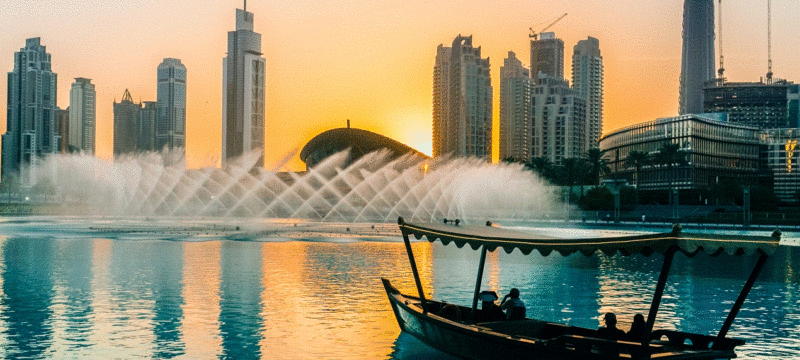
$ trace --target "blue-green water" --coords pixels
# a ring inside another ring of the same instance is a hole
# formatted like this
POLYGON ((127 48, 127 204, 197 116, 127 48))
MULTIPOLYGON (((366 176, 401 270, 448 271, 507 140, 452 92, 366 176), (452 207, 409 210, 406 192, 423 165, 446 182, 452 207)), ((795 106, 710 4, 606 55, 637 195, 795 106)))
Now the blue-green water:
MULTIPOLYGON (((0 358, 30 358, 168 358, 363 359, 368 358, 425 359, 445 356, 400 332, 379 282, 383 276, 408 293, 416 292, 402 240, 395 236, 339 236, 338 232, 327 237, 279 236, 233 237, 222 234, 183 237, 175 235, 176 230, 149 232, 149 236, 121 236, 116 232, 77 232, 60 223, 25 222, 0 224, 0 290, 0 358)), ((647 313, 661 258, 637 256, 529 256, 499 252, 489 253, 482 287, 504 294, 512 287, 519 287, 531 317, 589 327, 599 327, 601 314, 611 310, 617 314, 622 328, 628 327, 635 313, 647 313)), ((740 358, 771 358, 792 359, 800 357, 800 252, 795 248, 772 256, 728 336, 748 340, 738 351, 740 358)), ((756 258, 699 255, 690 260, 678 254, 655 327, 711 334, 717 332, 756 258)), ((479 256, 478 252, 419 241, 413 245, 427 295, 455 303, 470 304, 479 256)))

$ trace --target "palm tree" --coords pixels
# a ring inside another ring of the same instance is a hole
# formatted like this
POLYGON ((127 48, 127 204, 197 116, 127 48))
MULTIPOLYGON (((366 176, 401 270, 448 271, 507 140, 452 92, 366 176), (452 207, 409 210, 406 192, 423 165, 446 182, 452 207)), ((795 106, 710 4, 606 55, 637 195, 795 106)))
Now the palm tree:
POLYGON ((655 159, 656 163, 667 167, 669 176, 669 195, 670 203, 673 203, 672 194, 673 190, 672 188, 675 175, 674 173, 674 169, 676 165, 680 166, 686 164, 686 159, 680 152, 680 145, 675 143, 665 142, 659 149, 655 159))
POLYGON ((561 170, 561 182, 562 184, 570 187, 570 193, 573 186, 575 186, 579 179, 581 179, 587 170, 587 164, 585 159, 579 158, 565 158, 562 163, 561 170))
POLYGON ((587 151, 585 155, 585 160, 589 168, 589 172, 588 173, 590 182, 594 185, 599 185, 600 176, 610 173, 610 167, 608 166, 609 160, 603 156, 604 152, 597 148, 592 148, 587 151))
POLYGON ((626 160, 626 165, 629 166, 634 167, 635 171, 634 178, 636 187, 638 188, 640 177, 641 168, 649 164, 650 160, 649 154, 645 152, 635 150, 628 153, 626 160))
POLYGON ((554 165, 551 160, 547 157, 533 157, 530 162, 525 164, 526 167, 538 174, 543 178, 551 182, 554 182, 553 176, 554 172, 554 165))

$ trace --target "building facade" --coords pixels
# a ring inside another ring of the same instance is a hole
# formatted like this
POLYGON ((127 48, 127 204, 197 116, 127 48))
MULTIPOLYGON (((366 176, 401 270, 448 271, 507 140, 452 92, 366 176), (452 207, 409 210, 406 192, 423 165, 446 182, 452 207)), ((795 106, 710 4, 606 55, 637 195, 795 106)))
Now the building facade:
POLYGON ((564 159, 569 158, 582 157, 587 150, 586 115, 586 103, 583 97, 570 87, 566 80, 552 78, 540 72, 533 89, 532 106, 533 129, 532 134, 532 157, 547 157, 554 165, 562 165, 564 159))
POLYGON ((552 78, 559 79, 564 79, 564 44, 562 40, 555 37, 555 33, 551 32, 540 33, 538 40, 531 40, 530 47, 530 71, 532 78, 536 78, 539 72, 545 74, 552 78))
POLYGON ((504 60, 504 64, 500 69, 500 112, 499 127, 500 131, 499 142, 499 158, 527 162, 531 159, 532 112, 531 99, 533 84, 529 71, 516 56, 514 52, 508 51, 508 57, 504 60))
POLYGON ((254 15, 246 10, 236 9, 236 30, 228 32, 228 54, 223 60, 222 150, 221 159, 223 168, 232 160, 241 156, 245 153, 255 149, 261 149, 262 155, 256 166, 263 167, 264 162, 265 138, 265 116, 266 62, 261 51, 261 34, 254 32, 254 15))
POLYGON ((726 113, 728 122, 765 129, 779 129, 800 127, 800 112, 798 108, 798 94, 800 86, 784 80, 773 79, 757 82, 727 82, 720 79, 713 81, 707 82, 704 91, 704 113, 726 113))
POLYGON ((683 37, 680 87, 679 114, 697 114, 703 112, 703 87, 706 82, 712 80, 716 77, 714 47, 715 40, 714 29, 714 7, 713 0, 685 0, 683 18, 683 37))
POLYGON ((599 40, 589 36, 586 40, 582 40, 577 43, 574 48, 572 62, 572 69, 573 87, 586 102, 586 129, 587 141, 586 148, 588 149, 597 147, 597 143, 602 133, 603 119, 603 60, 599 46, 599 40))
POLYGON ((9 177, 16 177, 23 186, 32 185, 36 182, 36 165, 40 159, 47 154, 58 152, 60 141, 59 136, 55 129, 57 86, 57 74, 53 73, 51 67, 51 56, 41 44, 39 38, 26 39, 26 46, 14 55, 14 70, 8 74, 7 113, 7 122, 6 133, 2 135, 2 177, 4 181, 9 177))
POLYGON ((492 91, 489 58, 481 58, 481 49, 472 47, 472 36, 466 37, 460 35, 454 39, 450 48, 439 45, 434 69, 433 114, 433 156, 439 156, 449 154, 456 156, 474 156, 491 161, 492 121, 492 91))
POLYGON ((791 204, 796 205, 800 203, 800 162, 798 158, 800 155, 800 147, 798 147, 800 139, 800 128, 787 128, 783 129, 774 129, 762 130, 760 133, 760 139, 762 146, 761 158, 765 165, 772 175, 773 191, 778 200, 784 204, 791 204))
POLYGON ((121 101, 113 103, 114 123, 114 130, 113 151, 115 157, 124 154, 139 152, 139 148, 137 142, 139 135, 138 129, 140 120, 141 104, 134 102, 127 88, 123 94, 121 101))
POLYGON ((69 152, 68 140, 69 138, 69 107, 66 109, 61 109, 59 107, 56 111, 56 117, 55 124, 58 142, 57 148, 57 152, 61 153, 65 153, 69 152))
POLYGON ((150 151, 157 151, 161 150, 156 145, 156 124, 158 116, 157 102, 149 101, 145 101, 141 103, 142 107, 139 113, 140 114, 138 126, 137 145, 138 150, 143 152, 150 151))
POLYGON ((679 189, 682 193, 681 198, 686 199, 685 193, 696 194, 690 198, 694 199, 701 190, 726 182, 733 182, 746 186, 755 186, 759 184, 760 156, 759 130, 755 128, 727 123, 709 115, 698 115, 692 114, 641 123, 612 132, 602 137, 599 144, 601 150, 609 154, 611 174, 606 177, 618 180, 625 180, 642 191, 666 191, 670 189, 679 189), (665 144, 675 144, 679 146, 676 158, 672 166, 656 161, 651 161, 637 170, 628 157, 631 152, 636 151, 648 154, 653 160, 665 144))
POLYGON ((187 72, 186 68, 179 59, 167 58, 157 68, 158 83, 157 88, 157 113, 155 137, 155 146, 157 150, 168 149, 185 149, 186 100, 186 90, 187 72))
POLYGON ((96 120, 96 96, 95 85, 91 83, 91 79, 83 78, 75 78, 75 82, 72 84, 70 92, 69 121, 69 130, 68 147, 70 151, 81 151, 90 154, 95 154, 96 120))

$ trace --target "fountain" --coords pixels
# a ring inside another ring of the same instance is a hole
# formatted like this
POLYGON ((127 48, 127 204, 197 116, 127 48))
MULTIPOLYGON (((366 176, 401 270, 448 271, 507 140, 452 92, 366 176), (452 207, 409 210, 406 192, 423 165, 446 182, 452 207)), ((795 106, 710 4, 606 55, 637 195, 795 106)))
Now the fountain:
POLYGON ((42 178, 57 186, 56 193, 65 211, 73 214, 90 215, 181 217, 228 217, 302 219, 330 222, 391 222, 402 216, 413 221, 440 221, 444 218, 484 221, 488 219, 530 219, 549 212, 555 203, 542 180, 519 164, 488 164, 482 159, 445 157, 429 160, 410 154, 391 160, 387 150, 370 153, 347 166, 347 151, 332 155, 309 171, 300 173, 271 171, 254 167, 259 157, 259 152, 247 153, 226 169, 211 168, 185 169, 184 165, 164 160, 164 154, 152 153, 123 157, 110 162, 83 154, 53 155, 43 161, 38 172, 42 178))

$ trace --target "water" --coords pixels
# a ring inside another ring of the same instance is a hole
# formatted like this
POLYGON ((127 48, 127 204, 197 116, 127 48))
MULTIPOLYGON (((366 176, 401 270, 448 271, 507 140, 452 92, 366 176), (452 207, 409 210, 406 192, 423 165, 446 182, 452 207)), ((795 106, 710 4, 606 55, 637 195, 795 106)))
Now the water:
MULTIPOLYGON (((370 359, 423 359, 448 357, 400 332, 379 280, 385 276, 405 292, 416 292, 402 241, 388 224, 333 224, 264 220, 243 228, 249 221, 178 219, 44 217, 6 220, 0 224, 0 358, 114 358, 137 359, 161 358, 370 359)), ((483 287, 504 294, 512 287, 519 287, 529 316, 587 327, 600 326, 602 313, 615 311, 623 329, 628 327, 635 313, 646 313, 660 265, 660 256, 542 256, 495 252, 488 255, 483 287)), ((748 340, 739 350, 739 357, 792 359, 800 356, 800 252, 795 248, 771 258, 728 335, 748 340)), ((756 259, 698 255, 690 260, 679 254, 676 258, 656 327, 712 334, 717 331, 756 259)), ((413 245, 426 295, 456 303, 471 304, 479 252, 417 241, 413 245)))

